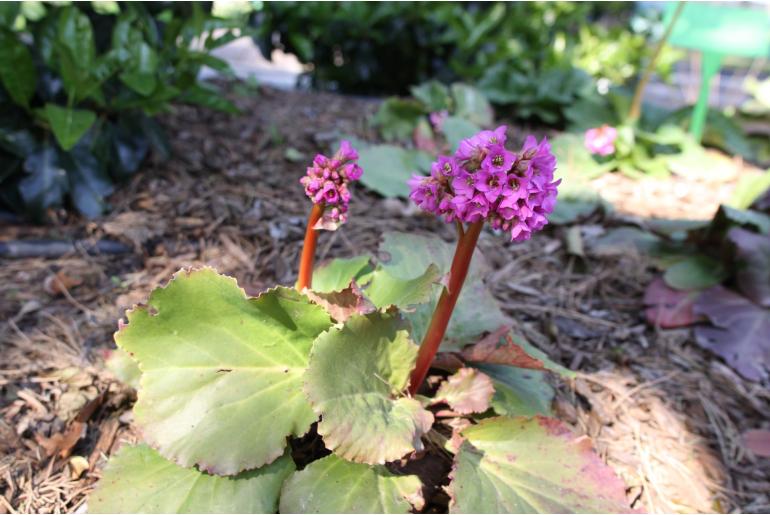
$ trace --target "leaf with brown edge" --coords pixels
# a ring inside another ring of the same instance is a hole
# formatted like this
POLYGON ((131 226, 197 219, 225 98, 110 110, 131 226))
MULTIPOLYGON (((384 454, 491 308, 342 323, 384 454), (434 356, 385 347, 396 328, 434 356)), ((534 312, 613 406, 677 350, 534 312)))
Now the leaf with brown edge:
POLYGON ((462 350, 461 355, 464 361, 508 365, 538 370, 546 368, 543 362, 527 353, 522 347, 515 342, 509 326, 502 326, 476 343, 462 350))
POLYGON ((145 440, 165 458, 185 467, 198 465, 200 469, 219 474, 230 475, 271 463, 284 453, 287 436, 302 436, 317 419, 301 388, 311 348, 316 337, 331 326, 329 314, 293 288, 278 287, 264 292, 255 298, 248 298, 233 278, 221 275, 211 268, 179 271, 166 286, 152 291, 147 306, 130 310, 127 314, 128 321, 115 335, 116 343, 136 360, 142 373, 133 414, 145 440))
POLYGON ((537 415, 533 418, 517 417, 497 417, 486 419, 461 431, 465 440, 457 453, 447 489, 450 496, 450 513, 625 513, 632 512, 625 496, 625 486, 612 470, 593 452, 590 439, 574 435, 561 421, 537 415))
POLYGON ((348 319, 344 325, 333 327, 315 340, 304 380, 304 390, 314 410, 322 418, 317 428, 326 446, 338 456, 349 461, 371 464, 381 464, 398 459, 409 453, 423 448, 421 438, 432 427, 433 415, 422 407, 419 401, 404 395, 417 354, 417 346, 410 340, 405 322, 396 315, 376 312, 365 316, 357 315, 348 319))
POLYGON ((471 362, 506 365, 536 370, 547 370, 557 374, 564 378, 575 378, 575 373, 550 359, 546 354, 532 345, 522 336, 512 331, 510 326, 505 325, 488 335, 475 344, 465 347, 459 355, 466 361, 471 362))
POLYGON ((492 380, 485 374, 473 368, 466 367, 460 369, 441 384, 434 398, 435 403, 445 402, 456 412, 460 414, 481 413, 489 409, 491 400, 495 390, 492 380))
POLYGON ((371 313, 377 309, 364 295, 360 288, 353 281, 349 286, 341 291, 325 292, 316 292, 306 289, 302 292, 315 303, 324 308, 335 321, 344 323, 350 317, 357 314, 361 315, 371 313))

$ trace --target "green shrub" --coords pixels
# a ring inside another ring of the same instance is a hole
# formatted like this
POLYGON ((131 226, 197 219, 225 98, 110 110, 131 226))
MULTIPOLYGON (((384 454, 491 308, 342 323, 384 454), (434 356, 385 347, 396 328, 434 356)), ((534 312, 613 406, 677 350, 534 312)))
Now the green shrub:
POLYGON ((217 19, 199 3, 133 3, 101 2, 58 4, 37 2, 5 3, 0 10, 0 206, 43 221, 49 208, 71 205, 84 215, 94 217, 106 210, 105 197, 113 191, 113 184, 135 172, 151 148, 164 157, 169 151, 163 132, 152 116, 169 109, 170 102, 186 102, 235 113, 235 106, 220 96, 215 88, 196 79, 203 64, 221 71, 229 70, 226 63, 210 55, 209 51, 233 39, 232 29, 239 21, 217 19), (217 28, 227 29, 215 37, 210 34, 217 28))

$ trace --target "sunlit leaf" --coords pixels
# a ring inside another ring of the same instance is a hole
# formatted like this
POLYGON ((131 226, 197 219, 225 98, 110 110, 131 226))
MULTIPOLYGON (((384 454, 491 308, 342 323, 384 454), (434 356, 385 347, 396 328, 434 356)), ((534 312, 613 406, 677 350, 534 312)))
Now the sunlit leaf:
POLYGON ((95 491, 88 497, 88 513, 275 513, 278 507, 279 494, 284 481, 296 468, 287 454, 269 465, 228 477, 216 476, 190 468, 184 468, 161 457, 156 451, 145 445, 125 446, 112 456, 95 491))
POLYGON ((281 496, 280 513, 409 513, 413 505, 418 510, 422 508, 423 502, 421 491, 422 485, 417 476, 397 476, 391 473, 383 466, 373 466, 345 461, 332 454, 309 465, 301 471, 296 472, 286 481, 281 496))
POLYGON ((433 293, 434 285, 440 281, 441 274, 437 266, 431 263, 422 275, 413 279, 402 279, 391 275, 387 270, 379 269, 373 272, 369 283, 365 290, 368 298, 379 308, 394 306, 402 308, 425 303, 430 301, 433 293))
POLYGON ((312 280, 312 289, 317 292, 329 292, 342 290, 348 286, 352 280, 358 280, 370 267, 369 262, 371 257, 367 256, 357 256, 357 257, 345 259, 341 258, 331 260, 321 264, 314 269, 312 280))
POLYGON ((433 417, 417 400, 403 396, 417 355, 417 346, 410 340, 404 324, 397 316, 379 313, 352 317, 341 327, 335 327, 318 337, 314 344, 304 384, 305 391, 316 413, 322 417, 317 430, 323 437, 325 445, 346 460, 374 464, 380 464, 397 459, 408 453, 422 448, 420 437, 431 428, 433 417))
POLYGON ((455 466, 449 488, 451 513, 623 513, 631 511, 625 497, 625 488, 622 481, 592 451, 589 438, 575 436, 558 420, 538 416, 534 418, 513 418, 501 417, 486 419, 460 432, 465 439, 455 459, 455 466))
POLYGON ((187 467, 197 464, 203 469, 220 474, 232 474, 272 462, 283 453, 287 435, 303 435, 317 419, 301 390, 302 381, 313 340, 331 324, 323 309, 292 289, 278 288, 267 291, 256 298, 248 298, 232 278, 220 275, 209 267, 197 270, 179 272, 167 286, 153 291, 147 306, 128 311, 128 323, 116 335, 116 342, 137 360, 142 373, 135 416, 144 438, 165 457, 187 467))
POLYGON ((441 383, 434 397, 436 402, 446 402, 453 411, 461 414, 482 413, 490 407, 490 402, 495 391, 492 380, 485 374, 473 368, 466 367, 460 369, 441 383))

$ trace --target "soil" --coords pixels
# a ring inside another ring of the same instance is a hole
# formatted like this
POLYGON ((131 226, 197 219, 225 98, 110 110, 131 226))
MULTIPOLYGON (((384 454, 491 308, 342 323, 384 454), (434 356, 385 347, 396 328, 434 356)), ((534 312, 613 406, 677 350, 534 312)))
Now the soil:
MULTIPOLYGON (((341 132, 373 140, 365 121, 376 109, 377 101, 318 93, 262 89, 247 97, 233 97, 244 113, 236 117, 180 105, 163 118, 175 153, 167 162, 148 161, 141 171, 112 197, 113 212, 92 222, 70 214, 52 213, 55 223, 49 226, 7 225, 0 227, 0 240, 25 239, 97 241, 104 238, 124 241, 130 251, 117 255, 89 255, 82 246, 59 258, 2 259, 1 263, 0 332, 0 512, 83 512, 87 497, 109 455, 124 442, 137 440, 130 410, 136 392, 114 380, 102 365, 122 313, 184 266, 209 265, 235 277, 252 294, 277 283, 293 284, 309 205, 297 182, 315 152, 326 152, 341 132)), ((629 502, 653 512, 761 512, 770 510, 770 460, 752 455, 740 437, 744 431, 767 426, 770 415, 770 393, 765 386, 744 380, 719 359, 695 345, 690 329, 660 330, 644 323, 642 293, 657 272, 649 258, 627 250, 593 253, 588 240, 583 257, 569 250, 566 227, 551 226, 527 243, 514 245, 487 232, 479 242, 494 271, 488 282, 519 331, 556 361, 580 373, 572 383, 560 385, 555 407, 559 417, 580 433, 591 437, 599 454, 627 482, 629 502)), ((626 179, 608 175, 599 185, 620 211, 583 221, 593 235, 625 222, 629 216, 707 217, 725 200, 744 167, 737 162, 737 171, 714 192, 705 179, 676 176, 640 200, 640 189, 626 179), (682 211, 682 205, 697 207, 697 216, 682 211)), ((342 230, 320 236, 319 259, 375 252, 382 232, 392 230, 432 233, 453 240, 453 228, 417 212, 402 200, 385 200, 358 187, 351 205, 350 221, 342 230)), ((434 476, 442 474, 447 464, 425 459, 431 508, 447 502, 434 476)), ((317 453, 318 441, 310 437, 293 445, 295 454, 317 453)), ((522 141, 523 131, 512 127, 511 139, 522 141)))

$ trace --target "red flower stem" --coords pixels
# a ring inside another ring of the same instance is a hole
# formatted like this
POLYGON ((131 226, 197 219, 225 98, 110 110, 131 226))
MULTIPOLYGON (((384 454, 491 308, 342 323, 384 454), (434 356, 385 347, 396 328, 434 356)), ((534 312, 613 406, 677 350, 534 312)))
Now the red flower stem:
POLYGON ((455 306, 468 272, 469 267, 484 221, 471 223, 461 235, 458 240, 449 275, 449 285, 443 289, 427 331, 420 346, 415 368, 411 375, 409 391, 411 395, 415 395, 425 378, 442 341, 455 306))
POLYGON ((314 227, 323 215, 324 210, 324 206, 320 204, 314 204, 309 216, 300 260, 299 269, 298 280, 296 284, 296 288, 299 292, 306 288, 310 288, 312 284, 312 277, 314 261, 318 232, 314 227))

